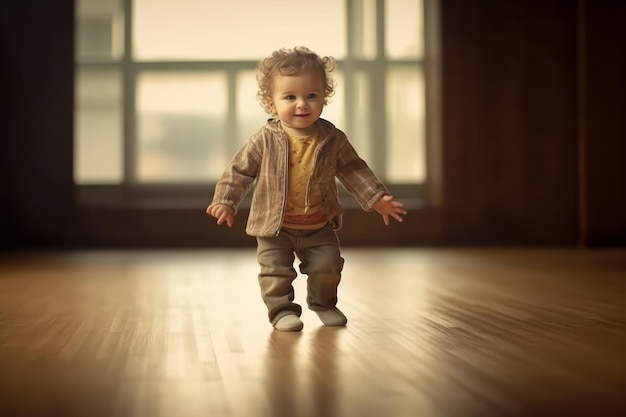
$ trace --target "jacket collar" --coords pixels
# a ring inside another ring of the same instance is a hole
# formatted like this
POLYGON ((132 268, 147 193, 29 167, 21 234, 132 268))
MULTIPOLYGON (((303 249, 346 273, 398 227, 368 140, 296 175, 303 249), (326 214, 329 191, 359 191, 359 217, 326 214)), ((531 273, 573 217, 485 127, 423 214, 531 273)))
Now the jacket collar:
MULTIPOLYGON (((320 118, 315 122, 319 131, 319 138, 324 140, 334 134, 337 129, 334 124, 324 119, 320 118)), ((280 124, 279 119, 275 118, 268 119, 266 124, 266 128, 275 133, 284 132, 280 124)))

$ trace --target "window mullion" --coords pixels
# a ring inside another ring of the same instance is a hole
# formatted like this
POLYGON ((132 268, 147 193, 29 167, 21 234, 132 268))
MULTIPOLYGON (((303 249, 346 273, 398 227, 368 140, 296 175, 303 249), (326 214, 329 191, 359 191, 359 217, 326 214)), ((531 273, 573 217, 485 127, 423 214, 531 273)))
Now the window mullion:
POLYGON ((133 9, 132 0, 123 0, 124 8, 124 43, 122 63, 123 101, 122 105, 123 113, 123 185, 127 186, 136 183, 136 152, 137 148, 135 102, 136 104, 136 71, 133 60, 132 53, 132 11, 133 9))
POLYGON ((237 129, 237 83, 238 71, 236 70, 226 71, 228 81, 227 92, 227 103, 228 109, 226 115, 226 134, 224 138, 219 138, 218 140, 222 141, 229 154, 234 154, 239 147, 237 137, 238 134, 237 129))
POLYGON ((376 55, 370 76, 369 82, 371 94, 370 121, 371 140, 370 141, 370 153, 373 157, 371 161, 372 168, 383 177, 386 177, 387 133, 386 127, 387 123, 386 102, 386 79, 385 34, 385 0, 376 0, 376 55))
MULTIPOLYGON (((355 58, 354 53, 358 41, 355 39, 358 35, 356 30, 357 24, 355 21, 356 16, 355 9, 355 0, 346 0, 345 4, 346 10, 346 58, 342 66, 342 70, 344 74, 344 89, 346 98, 344 107, 345 123, 345 127, 346 132, 355 132, 355 124, 356 112, 354 106, 350 103, 354 103, 356 93, 354 79, 354 62, 355 58)), ((358 16, 362 19, 362 14, 358 16)))
POLYGON ((443 201, 442 190, 443 178, 441 161, 441 92, 440 57, 440 29, 439 0, 424 0, 423 4, 424 10, 424 24, 425 54, 422 68, 424 72, 425 84, 425 128, 426 150, 426 190, 428 200, 434 204, 439 204, 443 201))

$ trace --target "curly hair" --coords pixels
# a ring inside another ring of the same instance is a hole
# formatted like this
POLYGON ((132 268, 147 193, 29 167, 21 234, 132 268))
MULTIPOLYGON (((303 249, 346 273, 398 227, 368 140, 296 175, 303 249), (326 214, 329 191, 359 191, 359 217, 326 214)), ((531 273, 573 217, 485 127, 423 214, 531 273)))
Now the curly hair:
POLYGON ((336 62, 334 58, 329 56, 321 57, 306 47, 300 46, 292 49, 282 48, 274 52, 268 57, 260 61, 258 65, 256 78, 258 83, 257 99, 265 111, 265 112, 273 116, 277 115, 270 105, 273 86, 273 77, 278 73, 284 76, 292 76, 306 73, 319 74, 324 85, 324 105, 328 104, 329 98, 333 96, 335 87, 335 82, 330 73, 336 68, 336 62))

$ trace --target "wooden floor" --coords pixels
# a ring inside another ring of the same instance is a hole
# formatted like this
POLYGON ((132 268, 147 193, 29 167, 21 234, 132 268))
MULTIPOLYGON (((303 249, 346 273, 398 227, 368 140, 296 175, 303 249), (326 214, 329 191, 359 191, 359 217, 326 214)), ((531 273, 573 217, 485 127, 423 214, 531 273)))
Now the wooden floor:
MULTIPOLYGON (((0 416, 240 417, 535 416, 606 416, 626 413, 626 250, 528 249, 348 249, 343 249, 346 260, 339 305, 350 319, 347 328, 325 328, 309 310, 303 313, 305 328, 300 334, 272 331, 259 295, 255 250, 123 251, 0 254, 0 416)), ((306 294, 305 277, 296 279, 296 300, 303 303, 306 294)))

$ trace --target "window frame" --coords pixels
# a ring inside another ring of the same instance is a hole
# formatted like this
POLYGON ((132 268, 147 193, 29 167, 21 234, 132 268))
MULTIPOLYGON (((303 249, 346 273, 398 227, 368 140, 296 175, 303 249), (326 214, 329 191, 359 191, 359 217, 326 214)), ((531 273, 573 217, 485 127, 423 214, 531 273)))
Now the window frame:
MULTIPOLYGON (((136 178, 137 132, 136 95, 137 79, 141 73, 153 71, 187 71, 224 72, 228 78, 228 108, 227 133, 234 136, 236 128, 235 114, 237 91, 236 81, 239 71, 255 71, 258 60, 225 61, 135 61, 132 56, 133 32, 133 0, 123 0, 123 46, 120 60, 107 61, 97 60, 76 61, 77 68, 83 67, 104 68, 119 67, 122 81, 122 112, 123 172, 121 183, 101 185, 75 184, 77 203, 82 206, 128 207, 133 208, 190 208, 206 204, 210 199, 215 183, 211 181, 204 183, 185 183, 138 182, 136 178)), ((386 94, 384 81, 388 69, 394 67, 413 66, 423 73, 425 81, 425 150, 426 177, 424 183, 395 183, 385 182, 392 193, 410 208, 419 208, 439 201, 441 182, 439 158, 440 151, 439 147, 438 56, 438 0, 423 0, 424 14, 424 56, 420 59, 392 59, 385 56, 385 0, 375 0, 376 12, 376 53, 373 59, 358 58, 352 53, 355 42, 356 24, 353 13, 357 0, 344 0, 347 11, 347 57, 336 61, 343 74, 346 103, 350 102, 356 88, 353 74, 362 70, 369 74, 370 95, 379 98, 370 102, 368 122, 372 138, 386 138, 386 94)), ((371 143, 371 157, 367 161, 375 173, 386 172, 386 147, 384 141, 373 139, 371 143)), ((347 209, 358 208, 352 198, 340 186, 340 198, 347 209)), ((345 131, 351 131, 355 121, 350 112, 350 105, 345 106, 345 131)), ((243 209, 248 208, 249 197, 241 203, 243 209)), ((223 143, 235 143, 226 139, 223 143)))

